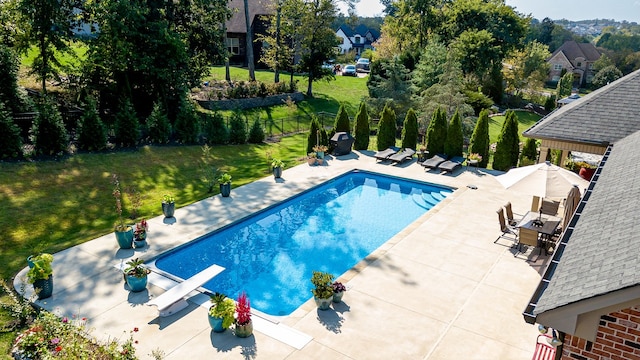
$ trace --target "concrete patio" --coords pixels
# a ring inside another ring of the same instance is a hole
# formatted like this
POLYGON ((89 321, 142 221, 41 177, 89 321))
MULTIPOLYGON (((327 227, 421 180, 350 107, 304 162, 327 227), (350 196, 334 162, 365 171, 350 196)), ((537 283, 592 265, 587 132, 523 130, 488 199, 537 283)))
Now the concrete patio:
MULTIPOLYGON (((499 234, 496 210, 511 200, 515 214, 524 214, 530 207, 532 197, 506 190, 493 178, 500 173, 464 167, 450 175, 428 172, 414 160, 397 165, 375 161, 371 152, 355 152, 346 156, 328 159, 324 166, 311 167, 306 164, 287 169, 279 182, 271 176, 232 190, 230 199, 216 196, 176 210, 175 218, 157 217, 149 220, 148 247, 142 250, 119 250, 112 233, 54 255, 54 295, 36 303, 59 315, 85 317, 93 335, 100 340, 127 339, 135 326, 140 330, 133 334, 139 358, 151 358, 151 350, 162 349, 166 359, 256 358, 265 359, 531 359, 538 329, 525 323, 521 314, 538 283, 550 257, 543 254, 536 262, 526 260, 538 258, 537 250, 515 256, 509 239, 494 243, 499 234), (147 292, 129 293, 118 268, 131 257, 141 257, 150 260, 167 250, 280 201, 352 169, 362 169, 455 187, 454 193, 386 243, 355 267, 340 277, 349 289, 342 302, 325 311, 317 311, 312 298, 290 316, 279 318, 254 316, 255 335, 245 339, 235 337, 230 329, 220 335, 211 331, 207 320, 208 296, 194 293, 188 308, 170 317, 159 318, 157 309, 144 303, 161 294, 174 283, 152 272, 147 292)), ((26 272, 25 268, 16 278, 14 285, 19 291, 26 272)))

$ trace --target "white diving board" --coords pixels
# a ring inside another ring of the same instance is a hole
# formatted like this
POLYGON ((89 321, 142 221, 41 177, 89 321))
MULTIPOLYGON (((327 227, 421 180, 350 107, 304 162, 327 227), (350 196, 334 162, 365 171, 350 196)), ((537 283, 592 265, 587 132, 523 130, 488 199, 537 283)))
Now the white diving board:
POLYGON ((204 270, 176 285, 157 297, 147 303, 150 306, 158 306, 159 316, 164 317, 169 316, 187 307, 188 303, 184 297, 201 286, 224 270, 226 269, 218 265, 214 264, 204 270))

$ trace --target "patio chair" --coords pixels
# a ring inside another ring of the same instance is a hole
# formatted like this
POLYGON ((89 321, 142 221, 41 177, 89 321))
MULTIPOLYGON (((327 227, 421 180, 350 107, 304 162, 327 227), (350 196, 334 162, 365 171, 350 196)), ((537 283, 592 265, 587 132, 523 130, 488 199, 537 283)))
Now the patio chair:
POLYGON ((512 212, 512 206, 510 202, 507 202, 504 207, 506 214, 506 218, 509 224, 509 225, 514 226, 520 221, 514 218, 513 210, 512 212))
POLYGON ((502 232, 494 242, 495 243, 502 238, 508 239, 513 241, 513 247, 518 243, 518 230, 512 227, 506 223, 504 215, 503 208, 500 208, 497 212, 498 216, 500 229, 502 232), (512 237, 507 236, 512 234, 512 237))
POLYGON ((384 150, 380 151, 379 151, 374 154, 374 158, 376 158, 376 160, 386 160, 392 155, 393 155, 398 152, 399 149, 395 147, 390 147, 384 150))
POLYGON ((437 154, 432 157, 428 159, 421 163, 422 166, 429 169, 437 168, 438 166, 447 160, 447 156, 445 155, 444 155, 437 154))
MULTIPOLYGON (((538 247, 539 249, 538 258, 542 252, 542 246, 540 246, 540 242, 539 233, 535 230, 524 228, 520 228, 518 232, 518 240, 519 252, 522 252, 522 244, 528 247, 531 246, 535 248, 538 247)), ((518 253, 514 254, 514 258, 515 257, 518 253)))
POLYGON ((453 157, 452 159, 445 161, 439 165, 438 164, 438 169, 439 169, 444 172, 451 173, 457 169, 461 167, 465 159, 462 157, 456 156, 458 157, 453 157))
POLYGON ((549 344, 547 339, 552 337, 546 334, 542 334, 537 337, 536 345, 532 359, 533 360, 551 360, 555 359, 556 347, 549 344))
POLYGON ((543 199, 542 204, 540 208, 540 212, 543 214, 555 216, 558 212, 558 210, 560 202, 543 199))
POLYGON ((395 163, 400 163, 406 160, 411 159, 416 152, 416 151, 410 148, 406 148, 401 151, 388 157, 388 159, 395 163))

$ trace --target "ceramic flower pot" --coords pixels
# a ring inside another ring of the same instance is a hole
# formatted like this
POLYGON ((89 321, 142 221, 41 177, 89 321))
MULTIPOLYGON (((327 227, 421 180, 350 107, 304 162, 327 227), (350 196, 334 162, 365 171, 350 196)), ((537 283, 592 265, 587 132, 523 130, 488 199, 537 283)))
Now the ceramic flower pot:
POLYGON ((226 183, 228 184, 220 184, 220 192, 223 197, 228 197, 230 196, 231 188, 231 183, 226 183))
POLYGON ((53 288, 53 277, 52 275, 47 279, 39 279, 34 281, 33 286, 36 293, 38 299, 44 299, 52 296, 53 288))
POLYGON ((223 318, 221 317, 216 317, 209 315, 208 314, 208 319, 210 326, 214 332, 219 333, 223 332, 226 330, 223 326, 223 318))
POLYGON ((244 325, 240 325, 236 324, 235 329, 235 335, 239 337, 244 338, 248 337, 252 334, 253 330, 253 326, 252 321, 248 321, 250 322, 244 325))
POLYGON ((324 310, 322 311, 329 309, 330 305, 333 300, 333 297, 331 297, 323 299, 315 297, 314 298, 314 302, 315 301, 317 306, 319 310, 324 310))
POLYGON ((131 249, 133 245, 133 231, 132 227, 128 227, 126 231, 115 231, 115 235, 119 246, 122 249, 131 249))
POLYGON ((147 243, 146 239, 134 239, 133 243, 135 248, 137 249, 141 249, 147 246, 147 243))
POLYGON ((170 203, 163 203, 165 202, 162 203, 162 207, 163 215, 166 217, 172 217, 174 216, 175 208, 175 204, 174 202, 170 203))
POLYGON ((274 167, 273 169, 273 173, 275 178, 281 178, 283 170, 282 167, 274 167))
POLYGON ((333 299, 331 300, 335 303, 338 303, 342 301, 342 298, 345 292, 343 291, 339 292, 335 292, 333 295, 333 299))
POLYGON ((130 275, 126 275, 125 277, 127 285, 129 286, 131 292, 138 292, 142 291, 146 289, 147 281, 147 276, 141 277, 132 276, 130 275))

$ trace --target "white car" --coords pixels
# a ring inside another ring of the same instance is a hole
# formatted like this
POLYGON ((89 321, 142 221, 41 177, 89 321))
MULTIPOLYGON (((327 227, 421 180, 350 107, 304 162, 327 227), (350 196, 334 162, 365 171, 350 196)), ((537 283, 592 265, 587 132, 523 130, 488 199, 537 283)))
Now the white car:
POLYGON ((347 65, 343 68, 342 72, 342 75, 345 76, 357 76, 356 70, 356 66, 354 65, 347 65))
POLYGON ((367 72, 370 70, 369 65, 370 67, 370 63, 369 59, 365 58, 359 58, 356 64, 356 71, 361 72, 367 72))

